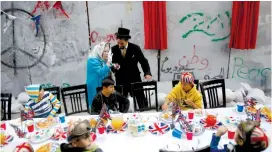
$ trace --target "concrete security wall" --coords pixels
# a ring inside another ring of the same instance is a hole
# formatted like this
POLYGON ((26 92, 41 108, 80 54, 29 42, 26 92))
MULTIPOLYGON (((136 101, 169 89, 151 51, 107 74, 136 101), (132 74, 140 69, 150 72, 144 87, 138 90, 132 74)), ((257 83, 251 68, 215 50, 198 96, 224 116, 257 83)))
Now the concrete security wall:
MULTIPOLYGON (((157 65, 157 50, 144 50, 144 36, 143 13, 142 2, 67 2, 63 1, 63 6, 70 18, 68 19, 60 15, 58 10, 52 9, 48 12, 43 12, 41 22, 44 31, 39 31, 38 37, 35 37, 35 28, 32 21, 28 19, 29 15, 21 12, 15 11, 13 16, 19 16, 22 20, 16 19, 13 27, 11 25, 5 33, 1 29, 1 61, 10 66, 10 68, 1 63, 1 86, 2 92, 11 92, 16 95, 24 90, 24 86, 33 83, 37 83, 60 86, 69 84, 74 85, 85 83, 86 76, 86 63, 87 57, 90 52, 89 48, 89 39, 90 37, 91 47, 103 40, 109 41, 112 45, 116 44, 114 34, 120 26, 130 29, 132 38, 130 41, 139 45, 148 59, 151 67, 151 71, 155 80, 158 76, 157 65)), ((269 92, 271 88, 271 2, 261 2, 257 47, 255 50, 233 50, 228 49, 232 2, 225 2, 167 2, 168 36, 168 49, 161 53, 161 77, 161 81, 169 81, 180 78, 180 72, 189 71, 193 73, 197 79, 205 80, 223 78, 228 79, 230 89, 237 89, 239 86, 239 82, 245 82, 269 92)), ((33 10, 36 2, 13 2, 14 8, 20 8, 29 12, 33 10)), ((11 2, 1 2, 2 11, 11 7, 11 2)), ((5 22, 4 14, 1 16, 1 28, 5 22)))

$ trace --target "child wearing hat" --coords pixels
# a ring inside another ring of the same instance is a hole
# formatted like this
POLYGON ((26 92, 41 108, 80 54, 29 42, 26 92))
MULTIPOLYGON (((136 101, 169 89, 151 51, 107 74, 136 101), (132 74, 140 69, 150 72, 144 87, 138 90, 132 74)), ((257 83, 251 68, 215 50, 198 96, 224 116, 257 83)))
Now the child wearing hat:
POLYGON ((247 120, 248 121, 243 121, 239 124, 235 134, 235 139, 234 139, 237 144, 238 145, 227 144, 229 145, 224 145, 224 149, 218 149, 217 147, 221 137, 223 135, 229 130, 224 126, 219 127, 216 133, 213 133, 212 139, 210 144, 211 152, 260 152, 264 150, 268 147, 268 138, 264 131, 259 127, 260 123, 259 122, 247 120))
POLYGON ((169 103, 174 102, 179 105, 180 109, 181 110, 198 109, 202 109, 202 96, 200 92, 197 89, 194 83, 194 78, 192 74, 188 72, 186 72, 181 75, 181 79, 180 81, 172 90, 167 96, 165 102, 162 106, 162 109, 165 110, 168 108, 169 103))
POLYGON ((36 118, 50 118, 52 119, 61 106, 61 103, 52 93, 45 91, 44 90, 40 84, 34 84, 27 86, 25 89, 26 93, 28 94, 30 98, 28 102, 24 105, 24 112, 27 113, 31 110, 32 111, 33 111, 35 119, 36 118))
POLYGON ((68 136, 68 142, 70 143, 62 143, 56 152, 103 152, 101 148, 94 144, 93 141, 90 130, 92 129, 88 120, 85 120, 83 121, 76 122, 69 127, 68 136))

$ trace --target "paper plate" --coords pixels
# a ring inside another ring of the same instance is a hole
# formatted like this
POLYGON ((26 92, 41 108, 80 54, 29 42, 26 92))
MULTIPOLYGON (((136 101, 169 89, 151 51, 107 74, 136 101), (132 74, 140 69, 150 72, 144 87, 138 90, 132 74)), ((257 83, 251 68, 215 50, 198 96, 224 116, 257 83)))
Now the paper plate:
POLYGON ((51 138, 54 134, 55 130, 52 128, 50 129, 43 129, 45 130, 36 131, 32 133, 31 134, 29 138, 29 141, 33 143, 40 143, 45 141, 51 138))
POLYGON ((127 128, 127 124, 125 121, 122 126, 122 129, 120 130, 114 130, 114 129, 111 124, 108 125, 106 129, 107 133, 120 133, 124 132, 127 128))
MULTIPOLYGON (((172 113, 170 112, 165 112, 167 113, 162 113, 159 115, 159 119, 164 122, 168 123, 172 123, 172 113)), ((174 119, 174 121, 176 121, 178 116, 178 113, 174 119)))
POLYGON ((162 135, 168 132, 168 130, 169 132, 171 128, 170 128, 169 124, 167 124, 163 122, 156 122, 154 123, 148 127, 150 133, 152 133, 154 135, 162 135))
POLYGON ((181 149, 181 148, 180 144, 176 143, 170 143, 165 146, 165 150, 170 151, 180 151, 181 149))
POLYGON ((200 122, 202 125, 203 123, 204 128, 209 129, 215 129, 219 128, 222 124, 221 122, 217 121, 214 126, 207 126, 206 121, 205 119, 201 119, 200 122))
POLYGON ((0 147, 2 147, 6 145, 12 141, 13 141, 13 137, 14 138, 12 135, 5 131, 1 129, 1 131, 0 135, 1 133, 0 138, 1 142, 0 147))
POLYGON ((57 125, 58 125, 58 121, 56 119, 52 119, 52 121, 48 121, 46 117, 45 119, 43 119, 35 123, 35 127, 39 129, 48 129, 53 127, 57 125))

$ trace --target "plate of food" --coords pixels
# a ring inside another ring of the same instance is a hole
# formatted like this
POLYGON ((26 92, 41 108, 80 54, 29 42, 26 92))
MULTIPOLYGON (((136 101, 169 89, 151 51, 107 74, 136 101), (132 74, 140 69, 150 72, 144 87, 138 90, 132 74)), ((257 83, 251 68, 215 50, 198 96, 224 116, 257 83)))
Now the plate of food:
POLYGON ((220 125, 221 127, 222 123, 218 121, 215 115, 207 115, 207 116, 206 118, 202 118, 200 121, 201 124, 203 124, 204 128, 209 129, 217 129, 220 125))
POLYGON ((40 148, 35 151, 36 152, 56 152, 56 151, 59 146, 59 144, 57 143, 49 143, 45 144, 40 147, 38 147, 40 148))
MULTIPOLYGON (((164 112, 159 115, 160 120, 164 121, 162 122, 172 123, 172 112, 164 112)), ((178 116, 176 115, 174 119, 174 121, 176 121, 178 116)))
POLYGON ((0 136, 0 147, 2 147, 6 145, 12 141, 13 140, 13 136, 1 129, 0 136))
POLYGON ((55 119, 49 120, 46 118, 44 119, 43 119, 37 122, 36 124, 36 128, 41 129, 48 129, 53 127, 57 125, 58 123, 59 122, 55 119))
POLYGON ((49 139, 54 135, 55 131, 52 127, 51 129, 45 129, 38 131, 36 131, 31 134, 29 138, 29 141, 33 143, 40 143, 49 139))

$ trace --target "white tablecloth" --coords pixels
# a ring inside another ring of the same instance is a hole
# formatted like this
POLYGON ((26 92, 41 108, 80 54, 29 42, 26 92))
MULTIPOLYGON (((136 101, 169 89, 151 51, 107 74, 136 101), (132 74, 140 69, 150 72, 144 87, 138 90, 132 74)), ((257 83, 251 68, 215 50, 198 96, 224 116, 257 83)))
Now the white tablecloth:
MULTIPOLYGON (((102 148, 104 152, 138 152, 142 151, 147 152, 158 152, 160 148, 162 148, 168 143, 180 143, 181 145, 188 146, 193 145, 196 141, 199 148, 209 145, 212 137, 212 133, 216 132, 216 130, 206 130, 202 135, 198 136, 194 136, 192 141, 188 141, 184 136, 182 139, 172 138, 172 130, 161 136, 157 136, 152 134, 148 132, 145 136, 139 137, 132 137, 128 132, 124 132, 119 134, 115 134, 111 133, 101 136, 97 135, 97 139, 95 142, 102 148)), ((224 116, 239 116, 244 117, 245 115, 234 112, 233 108, 219 108, 217 109, 210 109, 206 111, 211 112, 217 112, 219 115, 219 117, 224 116)), ((17 145, 23 142, 28 142, 28 140, 23 138, 19 138, 15 136, 12 142, 5 146, 1 148, 1 151, 7 152, 11 152, 15 147, 17 145)), ((260 128, 263 128, 269 137, 269 141, 271 141, 272 129, 272 125, 263 121, 260 128)), ((225 144, 232 142, 234 143, 234 141, 227 138, 227 133, 223 137, 222 135, 219 145, 221 147, 225 144)), ((89 119, 94 116, 89 115, 87 116, 76 116, 78 117, 72 116, 66 117, 66 121, 69 121, 71 119, 89 119)), ((36 151, 40 146, 49 142, 57 142, 54 140, 49 140, 39 144, 31 144, 36 151)), ((157 115, 158 117, 159 113, 140 113, 145 117, 157 115)), ((14 130, 7 124, 7 131, 15 135, 14 130)), ((264 151, 266 152, 271 152, 272 149, 271 142, 270 142, 269 148, 264 151)), ((201 119, 201 117, 195 117, 195 121, 201 119)), ((65 141, 57 141, 59 144, 65 141)))

